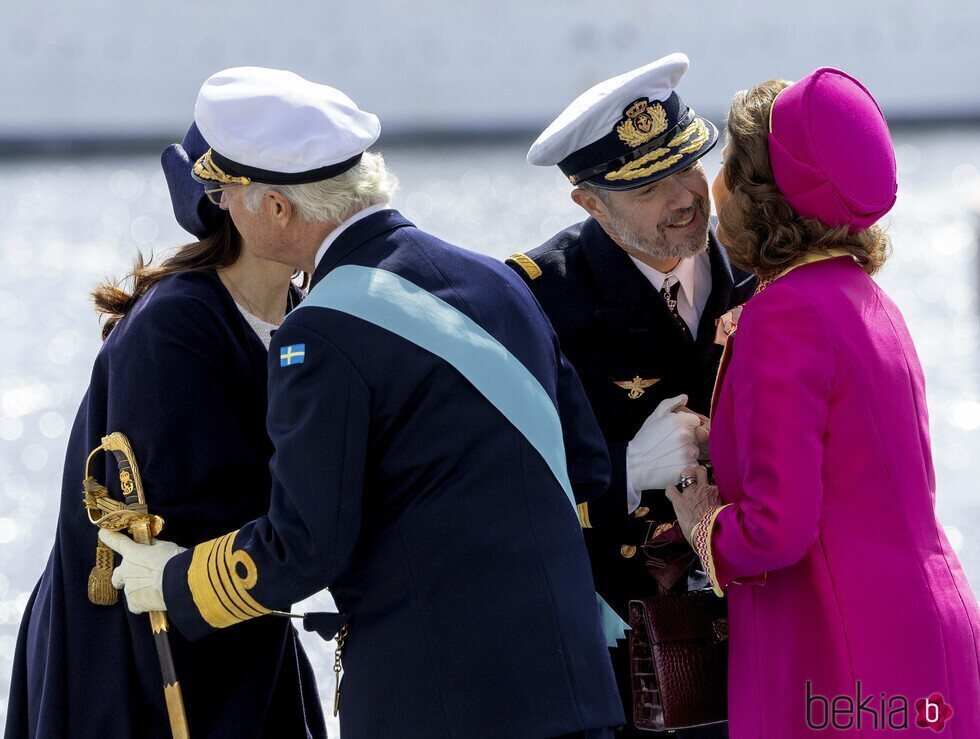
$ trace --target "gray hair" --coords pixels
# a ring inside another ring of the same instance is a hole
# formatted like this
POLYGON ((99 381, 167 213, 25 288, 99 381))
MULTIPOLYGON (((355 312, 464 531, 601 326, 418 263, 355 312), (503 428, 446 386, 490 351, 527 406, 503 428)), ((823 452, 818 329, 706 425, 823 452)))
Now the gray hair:
POLYGON ((609 191, 599 187, 587 181, 580 182, 577 187, 586 191, 592 194, 602 202, 607 205, 609 204, 609 191))
POLYGON ((311 183, 296 185, 272 185, 255 183, 245 188, 244 199, 245 208, 251 212, 257 212, 262 199, 267 192, 274 190, 285 196, 305 221, 340 224, 356 213, 372 205, 387 204, 398 185, 397 177, 387 169, 382 155, 366 151, 358 164, 346 172, 332 178, 311 183))

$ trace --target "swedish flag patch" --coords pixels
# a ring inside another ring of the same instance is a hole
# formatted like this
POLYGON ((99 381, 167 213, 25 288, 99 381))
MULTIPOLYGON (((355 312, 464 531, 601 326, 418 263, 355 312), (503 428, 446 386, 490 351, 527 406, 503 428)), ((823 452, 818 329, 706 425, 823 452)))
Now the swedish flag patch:
POLYGON ((305 344, 297 344, 282 347, 280 350, 280 366, 283 367, 303 363, 305 358, 305 344))

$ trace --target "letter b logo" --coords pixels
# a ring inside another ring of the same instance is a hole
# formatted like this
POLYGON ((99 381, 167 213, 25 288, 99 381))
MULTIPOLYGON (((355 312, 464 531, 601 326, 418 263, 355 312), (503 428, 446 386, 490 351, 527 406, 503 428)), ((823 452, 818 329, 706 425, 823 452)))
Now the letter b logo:
POLYGON ((940 693, 935 693, 925 698, 918 699, 915 703, 915 707, 917 714, 915 724, 921 728, 929 728, 936 732, 941 732, 945 727, 945 723, 951 719, 954 713, 952 707, 946 702, 940 693))

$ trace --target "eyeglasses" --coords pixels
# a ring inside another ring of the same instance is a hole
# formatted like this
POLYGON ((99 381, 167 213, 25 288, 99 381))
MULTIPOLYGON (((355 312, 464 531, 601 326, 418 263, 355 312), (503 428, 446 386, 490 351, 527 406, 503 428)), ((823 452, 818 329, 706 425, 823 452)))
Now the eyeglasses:
POLYGON ((216 206, 221 206, 222 198, 223 194, 225 191, 235 187, 242 187, 245 185, 235 184, 211 188, 206 188, 204 192, 209 201, 216 206))
POLYGON ((193 166, 191 173, 192 178, 204 186, 204 192, 210 202, 220 207, 224 191, 230 187, 239 186, 246 186, 252 182, 248 177, 229 175, 213 162, 213 153, 210 148, 205 154, 198 159, 193 166))

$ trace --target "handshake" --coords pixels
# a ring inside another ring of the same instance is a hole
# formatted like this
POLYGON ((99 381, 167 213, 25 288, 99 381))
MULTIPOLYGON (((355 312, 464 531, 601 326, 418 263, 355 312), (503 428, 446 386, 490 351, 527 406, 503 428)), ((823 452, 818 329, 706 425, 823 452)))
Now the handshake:
POLYGON ((684 470, 697 465, 699 459, 707 459, 708 453, 707 448, 710 425, 708 418, 685 408, 688 399, 685 394, 662 401, 641 427, 627 447, 626 460, 630 483, 635 491, 665 488, 676 483, 684 470))

